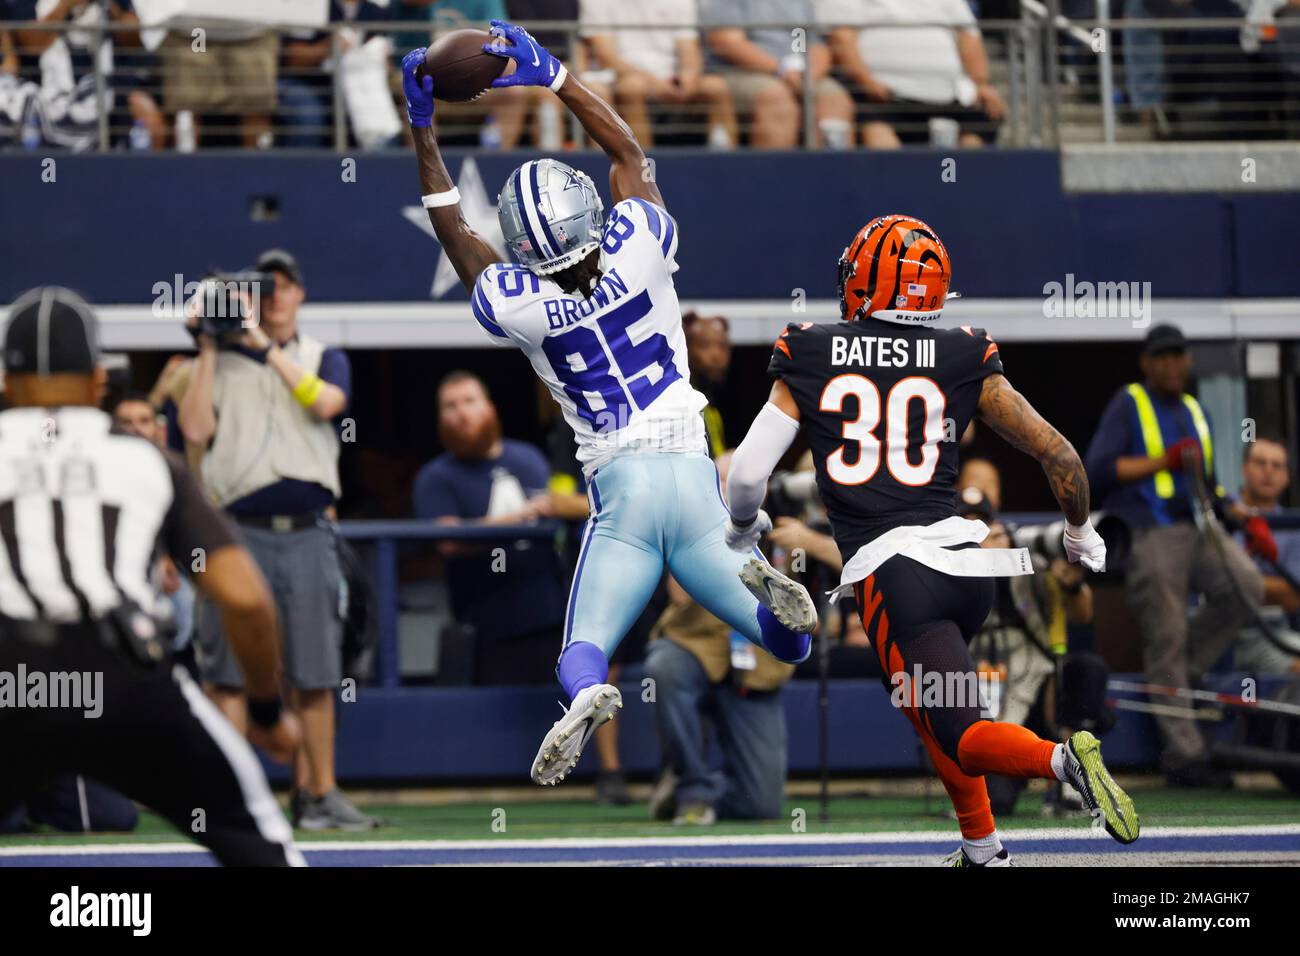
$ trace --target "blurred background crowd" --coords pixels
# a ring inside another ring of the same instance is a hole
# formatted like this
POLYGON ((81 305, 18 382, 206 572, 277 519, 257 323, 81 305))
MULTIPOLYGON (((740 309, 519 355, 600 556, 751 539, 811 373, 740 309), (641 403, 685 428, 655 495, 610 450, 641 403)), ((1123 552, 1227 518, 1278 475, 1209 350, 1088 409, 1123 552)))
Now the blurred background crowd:
MULTIPOLYGON (((1050 10, 1037 0, 665 0, 649 5, 626 0, 329 0, 329 23, 313 29, 277 27, 275 5, 267 6, 263 24, 189 16, 170 20, 171 29, 143 29, 142 18, 158 0, 35 0, 0 0, 0 146, 178 150, 237 145, 248 148, 385 148, 403 145, 397 63, 403 53, 453 29, 484 26, 492 17, 533 24, 539 40, 616 106, 644 143, 726 149, 812 147, 886 149, 921 143, 968 146, 1090 140, 1100 137, 1103 111, 1117 116, 1120 139, 1298 138, 1300 127, 1300 1, 1277 0, 1059 0, 1067 29, 1043 29, 1050 10)), ((507 89, 438 110, 442 141, 499 150, 529 145, 549 150, 580 147, 581 131, 534 89, 507 89)))

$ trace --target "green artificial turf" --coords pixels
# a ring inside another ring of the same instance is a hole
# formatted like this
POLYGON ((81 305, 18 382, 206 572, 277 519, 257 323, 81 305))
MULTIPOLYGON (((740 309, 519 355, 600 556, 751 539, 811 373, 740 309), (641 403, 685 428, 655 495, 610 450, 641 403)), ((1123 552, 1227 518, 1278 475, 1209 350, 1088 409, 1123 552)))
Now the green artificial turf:
MULTIPOLYGON (((922 796, 840 796, 830 800, 830 821, 822 823, 816 796, 787 799, 785 818, 773 821, 738 823, 721 822, 709 828, 683 828, 649 821, 644 802, 624 807, 595 806, 588 800, 506 798, 499 801, 415 804, 371 802, 364 809, 386 820, 384 828, 364 833, 295 834, 302 843, 324 840, 467 840, 608 837, 656 837, 707 834, 790 834, 801 821, 806 833, 837 833, 957 829, 946 815, 947 799, 936 784, 929 800, 922 796)), ((1239 791, 1224 793, 1173 790, 1139 785, 1131 789, 1144 826, 1187 826, 1210 827, 1300 823, 1300 800, 1279 789, 1239 791)), ((137 830, 129 834, 68 835, 50 831, 0 837, 0 846, 162 842, 175 840, 180 835, 157 816, 144 812, 137 830)), ((1041 796, 1030 792, 1021 798, 1016 815, 997 818, 1002 831, 1030 827, 1088 827, 1088 818, 1045 818, 1039 815, 1041 796)))

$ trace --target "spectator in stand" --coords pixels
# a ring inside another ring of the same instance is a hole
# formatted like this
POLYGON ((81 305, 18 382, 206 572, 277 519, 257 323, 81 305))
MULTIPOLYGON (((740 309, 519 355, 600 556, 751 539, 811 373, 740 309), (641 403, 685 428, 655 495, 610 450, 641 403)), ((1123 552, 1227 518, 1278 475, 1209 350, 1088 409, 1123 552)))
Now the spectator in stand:
MULTIPOLYGON (((445 558, 448 588, 457 622, 473 628, 476 647, 474 681, 479 684, 530 684, 551 682, 561 647, 566 598, 558 556, 552 542, 492 542, 482 545, 448 542, 440 546, 445 558)), ((419 471, 413 489, 414 516, 441 524, 522 525, 555 515, 555 504, 548 490, 551 469, 545 455, 530 444, 502 437, 499 417, 484 382, 471 372, 448 373, 438 388, 438 431, 445 451, 419 471)))
MULTIPOLYGON (((4 56, 5 44, 0 37, 0 63, 7 61, 16 75, 21 71, 41 87, 41 107, 49 124, 87 128, 85 146, 96 138, 98 111, 94 105, 92 30, 107 12, 107 22, 122 29, 110 30, 106 42, 107 84, 114 97, 109 119, 110 139, 115 143, 125 142, 130 128, 138 123, 147 133, 147 144, 158 150, 165 146, 169 127, 149 89, 156 67, 156 57, 142 46, 138 18, 130 0, 111 0, 104 6, 89 0, 9 0, 8 10, 0 3, 0 20, 6 16, 19 21, 39 21, 49 23, 74 23, 86 29, 78 31, 18 30, 9 44, 10 57, 4 56)), ((54 139, 55 145, 78 145, 54 139)))
MULTIPOLYGON (((19 61, 12 33, 7 30, 0 30, 0 74, 5 74, 16 77, 19 72, 19 61)), ((10 9, 3 0, 0 0, 0 20, 12 17, 10 9)))
POLYGON ((731 359, 731 347, 728 321, 722 316, 701 316, 690 310, 682 319, 687 342, 688 356, 692 384, 707 397, 708 404, 703 411, 711 453, 717 459, 728 448, 725 428, 721 413, 716 405, 718 396, 725 385, 731 359))
POLYGON ((992 462, 985 458, 971 457, 962 462, 956 485, 960 489, 974 487, 987 499, 994 512, 1002 508, 1001 479, 998 469, 992 462))
POLYGON ((192 114, 195 141, 199 143, 204 116, 225 115, 238 117, 242 145, 246 148, 268 148, 273 144, 272 121, 277 102, 279 36, 272 30, 260 25, 235 25, 182 18, 171 22, 171 29, 161 45, 164 107, 170 116, 186 110, 192 114))
MULTIPOLYGON (((564 108, 549 91, 541 87, 517 87, 518 92, 526 92, 526 114, 531 117, 533 145, 538 149, 552 151, 567 147, 571 142, 564 108)), ((612 92, 608 87, 608 71, 601 71, 597 77, 586 69, 590 58, 587 45, 575 34, 563 29, 534 29, 528 28, 537 41, 608 102, 612 100, 612 92)), ((506 0, 508 20, 513 23, 529 24, 538 22, 575 23, 580 19, 580 0, 506 0)))
MULTIPOLYGON (((1288 632, 1296 647, 1300 647, 1300 594, 1293 582, 1300 581, 1300 529, 1271 530, 1265 518, 1282 512, 1280 500, 1289 485, 1290 465, 1288 450, 1281 440, 1270 437, 1260 437, 1247 445, 1242 470, 1243 483, 1240 497, 1231 507, 1232 515, 1245 526, 1238 540, 1255 560, 1264 581, 1264 599, 1259 616, 1276 632, 1288 632)), ((1300 673, 1300 657, 1287 653, 1274 645, 1255 627, 1243 631, 1235 651, 1235 663, 1238 669, 1264 673, 1300 673)))
MULTIPOLYGON (((452 137, 473 139, 476 130, 480 145, 489 148, 512 149, 518 145, 524 131, 529 109, 539 95, 536 89, 527 87, 512 87, 493 90, 468 103, 451 103, 439 102, 435 117, 440 142, 452 137)), ((507 19, 506 0, 393 0, 390 19, 401 21, 426 20, 430 22, 430 30, 398 32, 394 37, 395 55, 399 58, 415 47, 431 45, 438 36, 452 30, 474 27, 486 30, 490 19, 507 19)))
POLYGON ((800 141, 805 78, 811 77, 819 143, 841 148, 853 145, 853 103, 847 91, 830 76, 831 54, 813 27, 815 19, 811 0, 700 0, 700 21, 707 25, 708 71, 719 73, 727 83, 736 112, 750 120, 750 145, 759 148, 791 148, 800 141), (750 29, 749 24, 786 24, 790 27, 750 29))
MULTIPOLYGON (((334 116, 331 106, 333 99, 334 70, 332 33, 325 31, 287 33, 282 42, 278 83, 279 105, 276 122, 284 131, 278 138, 279 145, 291 148, 317 148, 331 145, 334 116)), ((388 19, 388 11, 371 0, 330 0, 329 22, 370 24, 388 19)), ((366 33, 345 30, 340 33, 340 51, 344 52, 365 41, 366 33)))
MULTIPOLYGON (((1130 107, 1146 127, 1158 138, 1167 138, 1170 133, 1170 124, 1164 111, 1166 66, 1165 57, 1165 31, 1143 27, 1126 27, 1122 32, 1125 88, 1130 107)), ((1123 0, 1123 19, 1137 21, 1173 18, 1187 13, 1191 0, 1123 0)))
MULTIPOLYGON (((191 643, 195 614, 195 594, 192 586, 169 555, 163 554, 156 560, 152 577, 154 583, 164 594, 170 606, 175 627, 172 644, 178 660, 196 675, 197 668, 191 643)), ((116 428, 126 433, 135 435, 162 449, 166 448, 166 422, 149 396, 142 392, 128 391, 119 397, 109 410, 116 428)))
POLYGON ((703 73, 703 60, 698 36, 695 0, 664 0, 649 6, 638 0, 583 0, 581 7, 582 31, 598 64, 614 72, 613 95, 616 108, 645 148, 654 144, 649 105, 685 108, 695 107, 708 111, 708 145, 729 149, 738 139, 736 120, 727 84, 720 76, 703 73), (653 23, 663 25, 652 29, 630 29, 628 25, 645 25, 653 23))
MULTIPOLYGON (((1208 489, 1215 489, 1211 428, 1200 404, 1186 391, 1192 368, 1184 335, 1176 326, 1161 324, 1149 329, 1140 362, 1144 381, 1119 389, 1104 411, 1085 459, 1095 508, 1126 521, 1132 533, 1132 551, 1126 582, 1129 602, 1141 627, 1147 680, 1155 684, 1187 689, 1218 661, 1250 620, 1263 595, 1263 579, 1247 555, 1225 534, 1220 542, 1229 566, 1225 566, 1217 546, 1192 521, 1197 470, 1208 489), (1188 601, 1194 590, 1204 596, 1203 604, 1189 622, 1188 601)), ((1171 786, 1231 787, 1230 776, 1210 766, 1202 736, 1186 701, 1170 699, 1156 718, 1164 743, 1162 763, 1171 786)))
POLYGON ((988 57, 976 21, 966 0, 819 0, 818 14, 821 25, 829 31, 829 41, 838 70, 847 80, 857 105, 863 143, 870 148, 892 148, 931 141, 931 119, 944 119, 957 123, 957 145, 975 147, 993 143, 1007 106, 990 80, 988 57))

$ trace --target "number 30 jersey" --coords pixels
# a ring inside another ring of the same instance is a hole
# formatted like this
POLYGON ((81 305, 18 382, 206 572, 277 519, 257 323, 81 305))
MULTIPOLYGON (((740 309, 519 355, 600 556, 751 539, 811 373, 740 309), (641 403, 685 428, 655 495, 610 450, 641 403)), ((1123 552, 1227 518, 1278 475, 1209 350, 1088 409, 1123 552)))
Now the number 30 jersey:
POLYGON ((768 374, 785 381, 799 408, 802 427, 813 453, 818 485, 839 547, 846 561, 864 544, 896 526, 930 524, 955 514, 955 483, 958 467, 958 442, 976 411, 984 378, 1003 371, 997 346, 982 329, 914 327, 870 319, 832 324, 791 323, 775 343, 768 374))
POLYGON ((676 270, 677 226, 663 207, 637 197, 614 204, 604 226, 599 261, 601 277, 589 296, 565 292, 553 281, 516 264, 491 264, 478 277, 470 300, 474 317, 495 343, 520 347, 559 404, 577 439, 579 459, 588 475, 623 449, 637 449, 670 452, 704 452, 707 446, 701 414, 707 399, 690 385, 685 336, 672 276, 676 270))

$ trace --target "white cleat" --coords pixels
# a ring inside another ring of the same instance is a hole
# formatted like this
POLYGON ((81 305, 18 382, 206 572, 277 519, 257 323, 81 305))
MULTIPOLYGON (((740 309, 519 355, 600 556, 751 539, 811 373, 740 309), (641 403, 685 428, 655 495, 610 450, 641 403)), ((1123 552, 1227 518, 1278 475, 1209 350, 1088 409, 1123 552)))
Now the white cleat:
POLYGON ((797 633, 811 633, 818 621, 816 608, 807 590, 802 585, 786 576, 764 561, 752 559, 740 570, 740 579, 761 604, 767 608, 783 626, 797 633))
POLYGON ((614 717, 623 704, 619 690, 611 684, 598 684, 587 688, 579 693, 561 719, 555 723, 544 739, 532 766, 531 777, 536 784, 554 786, 564 779, 577 764, 583 749, 597 728, 614 717))

